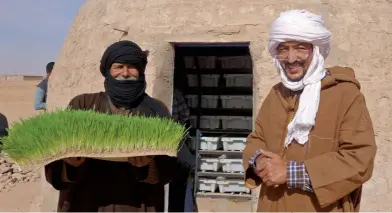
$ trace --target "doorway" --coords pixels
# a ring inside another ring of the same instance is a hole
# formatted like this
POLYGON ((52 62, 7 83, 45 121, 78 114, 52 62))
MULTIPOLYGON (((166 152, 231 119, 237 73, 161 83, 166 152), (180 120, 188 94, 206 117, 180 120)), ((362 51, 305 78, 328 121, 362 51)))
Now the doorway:
POLYGON ((242 152, 246 142, 246 138, 252 130, 253 86, 253 66, 248 43, 178 43, 173 45, 175 53, 174 72, 174 88, 173 97, 179 94, 183 96, 189 109, 189 122, 191 129, 190 134, 192 138, 192 142, 189 146, 193 152, 196 159, 196 170, 194 176, 193 192, 195 197, 218 197, 251 199, 250 190, 244 186, 244 173, 242 165, 242 152))

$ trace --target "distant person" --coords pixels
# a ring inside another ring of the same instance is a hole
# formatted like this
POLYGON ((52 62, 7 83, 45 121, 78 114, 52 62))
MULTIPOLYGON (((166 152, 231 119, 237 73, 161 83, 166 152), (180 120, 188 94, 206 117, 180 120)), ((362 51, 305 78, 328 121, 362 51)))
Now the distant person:
MULTIPOLYGON (((196 157, 192 155, 187 144, 188 140, 178 152, 179 161, 177 165, 176 174, 177 174, 169 186, 170 187, 169 192, 169 212, 185 212, 185 204, 186 192, 188 181, 189 176, 193 167, 194 167, 196 157)), ((189 123, 190 111, 184 98, 182 93, 178 88, 174 88, 173 95, 172 117, 178 122, 187 127, 189 127, 189 123)))
POLYGON ((47 72, 45 79, 44 79, 39 83, 35 89, 35 99, 34 106, 35 110, 45 110, 46 108, 47 89, 48 85, 48 81, 53 69, 55 63, 53 62, 49 62, 46 66, 46 74, 47 72))
POLYGON ((177 88, 174 88, 173 93, 173 105, 172 116, 174 119, 187 127, 191 126, 190 125, 190 120, 189 122, 190 114, 190 110, 184 97, 182 92, 177 88))
MULTIPOLYGON (((190 152, 188 143, 190 138, 188 138, 186 142, 179 151, 177 157, 178 155, 179 162, 177 163, 176 174, 177 174, 169 186, 169 212, 193 212, 195 208, 195 202, 193 201, 192 192, 188 183, 188 179, 191 173, 192 169, 194 169, 196 163, 195 161, 196 157, 190 152)), ((190 115, 190 110, 184 97, 182 91, 185 87, 184 75, 176 74, 174 81, 175 86, 173 92, 172 116, 175 120, 188 128, 191 126, 189 121, 190 115)))

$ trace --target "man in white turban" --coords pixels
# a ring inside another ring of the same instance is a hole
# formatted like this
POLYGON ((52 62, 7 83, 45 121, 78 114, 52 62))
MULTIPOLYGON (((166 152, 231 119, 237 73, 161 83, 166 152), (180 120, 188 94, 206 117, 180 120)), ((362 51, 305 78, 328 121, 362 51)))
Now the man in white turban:
POLYGON ((321 16, 316 15, 304 10, 290 10, 280 14, 273 24, 270 30, 269 50, 282 81, 275 85, 263 102, 255 122, 254 130, 248 137, 246 147, 243 154, 243 163, 246 173, 245 182, 247 187, 253 189, 262 184, 257 211, 287 211, 328 212, 332 211, 345 212, 359 211, 359 206, 363 184, 371 178, 376 150, 374 131, 364 97, 360 90, 360 84, 355 78, 353 69, 346 67, 339 67, 325 68, 324 61, 330 52, 331 34, 325 27, 321 16))

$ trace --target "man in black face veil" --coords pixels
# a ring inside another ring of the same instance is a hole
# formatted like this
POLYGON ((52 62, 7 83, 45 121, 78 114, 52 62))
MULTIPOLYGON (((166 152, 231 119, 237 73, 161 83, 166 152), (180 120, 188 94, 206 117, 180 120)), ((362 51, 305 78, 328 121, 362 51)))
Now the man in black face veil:
POLYGON ((137 108, 144 99, 146 86, 145 75, 145 68, 147 64, 147 55, 135 43, 127 41, 120 41, 110 46, 105 52, 101 60, 100 70, 105 79, 104 86, 105 84, 105 90, 113 104, 116 108, 128 110, 137 108))
MULTIPOLYGON (((164 212, 164 185, 172 180, 175 173, 177 158, 165 156, 130 157, 128 162, 115 162, 86 158, 69 158, 53 162, 45 167, 46 179, 55 189, 60 190, 60 196, 58 204, 58 211, 77 212, 164 212)), ((149 116, 170 117, 170 113, 163 103, 149 96, 145 92, 146 87, 145 70, 147 63, 147 54, 136 43, 129 41, 119 41, 109 46, 102 56, 100 70, 105 79, 104 84, 105 92, 78 95, 70 101, 69 107, 73 109, 86 110, 94 110, 102 113, 119 114, 126 116, 144 115, 149 116)), ((134 131, 131 129, 123 131, 134 131)))

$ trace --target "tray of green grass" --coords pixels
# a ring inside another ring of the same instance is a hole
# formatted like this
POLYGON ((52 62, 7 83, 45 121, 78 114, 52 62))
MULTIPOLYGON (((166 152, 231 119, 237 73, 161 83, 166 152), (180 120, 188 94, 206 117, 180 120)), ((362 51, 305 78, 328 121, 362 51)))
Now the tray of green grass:
POLYGON ((87 157, 113 161, 127 161, 128 157, 144 156, 151 155, 161 155, 176 156, 178 149, 187 133, 187 128, 171 119, 154 117, 110 115, 89 110, 80 110, 62 109, 51 112, 46 112, 20 121, 12 125, 9 131, 9 136, 0 139, 3 144, 2 151, 11 158, 20 166, 26 168, 39 168, 51 162, 69 157, 87 157))

